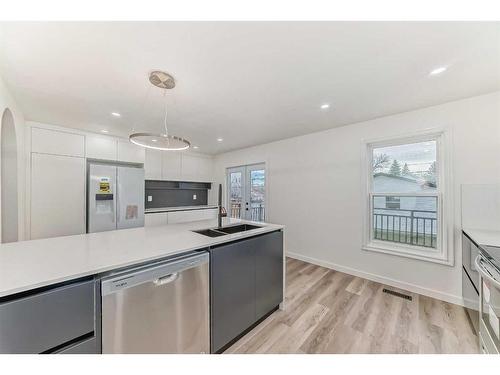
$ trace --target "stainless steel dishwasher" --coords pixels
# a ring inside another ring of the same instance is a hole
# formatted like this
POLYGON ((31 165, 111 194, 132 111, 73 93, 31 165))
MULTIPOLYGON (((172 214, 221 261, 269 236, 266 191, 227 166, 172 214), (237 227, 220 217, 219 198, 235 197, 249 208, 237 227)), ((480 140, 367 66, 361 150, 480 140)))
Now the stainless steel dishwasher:
POLYGON ((210 353, 209 316, 209 254, 204 252, 177 258, 159 263, 155 263, 109 276, 101 280, 102 308, 102 353, 210 353))

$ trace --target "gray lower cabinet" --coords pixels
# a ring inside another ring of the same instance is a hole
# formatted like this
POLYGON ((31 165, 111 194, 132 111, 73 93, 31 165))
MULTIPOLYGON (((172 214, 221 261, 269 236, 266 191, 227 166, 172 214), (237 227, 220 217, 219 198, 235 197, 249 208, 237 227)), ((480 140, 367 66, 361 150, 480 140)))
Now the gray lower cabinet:
POLYGON ((258 244, 255 248, 255 268, 256 318, 258 320, 283 301, 283 233, 281 232, 275 232, 256 238, 258 244))
POLYGON ((283 243, 282 232, 279 231, 215 247, 210 249, 211 285, 211 352, 219 352, 231 342, 266 314, 278 306, 283 299, 283 243))
POLYGON ((72 348, 76 352, 96 353, 98 349, 95 338, 95 285, 94 280, 86 280, 55 287, 47 290, 17 296, 0 300, 0 353, 42 353, 63 352, 72 348))
POLYGON ((210 265, 211 269, 211 321, 212 351, 216 352, 247 328, 254 323, 255 315, 255 253, 254 242, 246 240, 217 247, 211 251, 210 265))

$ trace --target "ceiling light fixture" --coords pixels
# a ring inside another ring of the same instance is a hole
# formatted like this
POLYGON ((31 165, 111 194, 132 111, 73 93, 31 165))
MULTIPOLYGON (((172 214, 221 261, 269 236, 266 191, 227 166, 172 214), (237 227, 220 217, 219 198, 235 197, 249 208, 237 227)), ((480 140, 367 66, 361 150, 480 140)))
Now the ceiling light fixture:
POLYGON ((447 69, 449 67, 445 66, 442 66, 432 70, 429 74, 431 76, 435 76, 444 73, 447 69))
POLYGON ((199 147, 197 146, 193 146, 193 149, 199 149, 199 147))
POLYGON ((115 117, 121 117, 121 114, 117 112, 112 112, 111 115, 115 117))
POLYGON ((105 129, 102 129, 101 132, 104 133, 108 133, 109 131, 105 129))
POLYGON ((217 138, 218 143, 219 142, 222 142, 223 140, 223 138, 217 138))
POLYGON ((324 104, 319 107, 322 109, 327 109, 331 106, 328 104, 324 104))
POLYGON ((169 151, 179 151, 188 149, 190 146, 190 142, 185 139, 169 134, 167 126, 167 108, 166 93, 167 89, 173 89, 175 86, 175 79, 170 75, 161 71, 154 71, 150 73, 149 78, 150 83, 155 86, 164 90, 165 103, 164 124, 163 122, 164 130, 164 134, 144 133, 135 133, 130 135, 129 138, 130 142, 146 148, 169 151))

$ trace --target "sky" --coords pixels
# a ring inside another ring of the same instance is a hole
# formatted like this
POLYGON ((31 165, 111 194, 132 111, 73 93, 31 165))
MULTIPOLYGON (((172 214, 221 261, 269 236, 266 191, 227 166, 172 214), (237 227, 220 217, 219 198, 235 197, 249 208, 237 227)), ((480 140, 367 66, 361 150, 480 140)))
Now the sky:
POLYGON ((388 155, 391 161, 388 165, 386 171, 388 171, 393 160, 396 159, 400 164, 402 168, 406 162, 411 173, 412 172, 427 171, 432 162, 436 160, 436 141, 427 141, 424 142, 409 144, 385 147, 377 148, 374 149, 374 155, 383 154, 388 155))

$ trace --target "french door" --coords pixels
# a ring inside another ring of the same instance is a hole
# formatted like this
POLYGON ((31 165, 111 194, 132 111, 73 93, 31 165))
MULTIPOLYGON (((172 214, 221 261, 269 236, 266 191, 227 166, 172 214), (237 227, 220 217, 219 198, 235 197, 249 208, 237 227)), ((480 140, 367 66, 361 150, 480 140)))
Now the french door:
POLYGON ((265 207, 266 176, 264 163, 230 168, 227 169, 227 210, 230 217, 256 221, 265 221, 266 216, 265 207))

